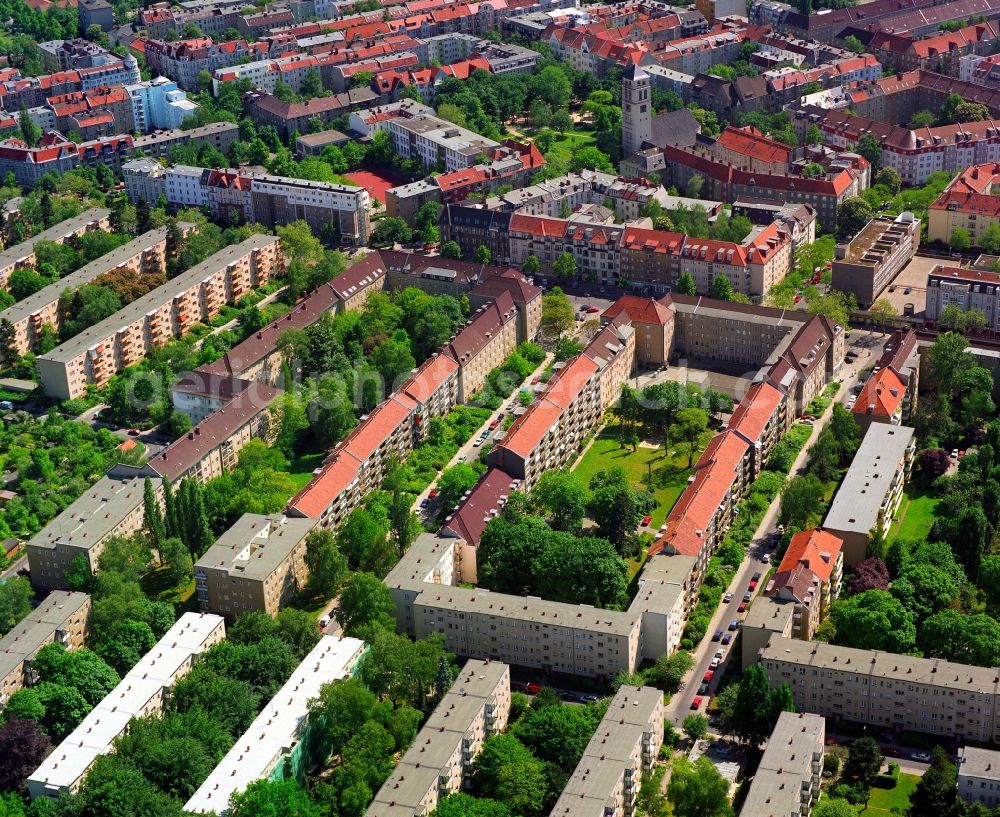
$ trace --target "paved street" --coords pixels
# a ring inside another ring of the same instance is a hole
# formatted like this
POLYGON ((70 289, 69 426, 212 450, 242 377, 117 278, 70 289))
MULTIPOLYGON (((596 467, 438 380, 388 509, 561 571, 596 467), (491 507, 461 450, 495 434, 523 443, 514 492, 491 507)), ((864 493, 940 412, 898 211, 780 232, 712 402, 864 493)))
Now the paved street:
MULTIPOLYGON (((681 691, 673 696, 667 708, 667 717, 678 726, 691 711, 692 702, 717 649, 725 649, 726 653, 724 661, 709 684, 708 698, 715 694, 729 661, 742 662, 736 637, 728 647, 711 639, 717 629, 729 634, 728 624, 734 620, 742 622, 745 615, 738 612, 738 608, 749 588, 752 575, 756 572, 766 575, 777 532, 777 519, 780 508, 780 496, 770 504, 755 534, 753 542, 727 590, 732 593, 732 600, 727 604, 723 603, 713 616, 704 638, 692 654, 695 660, 694 668, 685 679, 681 691)), ((854 329, 848 339, 848 347, 863 351, 871 351, 870 357, 863 354, 852 364, 845 363, 839 375, 842 384, 836 399, 841 401, 856 386, 860 370, 871 365, 872 358, 877 357, 887 336, 880 338, 878 332, 854 329)), ((793 463, 789 475, 794 475, 802 469, 807 461, 809 450, 832 415, 832 405, 815 424, 811 436, 793 463)), ((753 593, 754 597, 764 590, 765 584, 762 580, 753 593)), ((704 711, 707 703, 703 703, 700 711, 704 711)))

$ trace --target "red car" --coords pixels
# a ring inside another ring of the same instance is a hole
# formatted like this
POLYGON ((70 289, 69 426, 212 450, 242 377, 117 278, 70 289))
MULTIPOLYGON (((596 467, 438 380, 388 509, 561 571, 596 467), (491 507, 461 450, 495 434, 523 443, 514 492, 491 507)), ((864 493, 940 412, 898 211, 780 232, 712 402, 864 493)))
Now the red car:
POLYGON ((650 524, 651 520, 651 515, 647 515, 642 519, 641 524, 643 526, 647 526, 650 524))
POLYGON ((749 584, 749 590, 752 591, 756 589, 757 585, 758 584, 756 580, 752 580, 749 584))
POLYGON ((711 682, 714 675, 713 671, 709 670, 705 674, 703 678, 703 682, 707 684, 711 682))
POLYGON ((439 491, 437 489, 433 489, 429 492, 428 496, 432 499, 435 498, 439 495, 439 491))
POLYGON ((591 306, 586 309, 587 314, 594 314, 599 312, 601 310, 595 306, 591 306))
POLYGON ((695 710, 699 709, 701 707, 703 700, 701 696, 694 698, 691 703, 690 709, 695 710))
POLYGON ((739 606, 738 607, 738 613, 742 613, 746 612, 747 608, 747 602, 741 602, 739 606))
POLYGON ((530 682, 526 684, 525 689, 526 693, 532 695, 538 694, 541 691, 542 685, 536 682, 530 682))
POLYGON ((496 418, 490 423, 489 427, 491 430, 495 430, 500 424, 501 421, 500 418, 496 418))

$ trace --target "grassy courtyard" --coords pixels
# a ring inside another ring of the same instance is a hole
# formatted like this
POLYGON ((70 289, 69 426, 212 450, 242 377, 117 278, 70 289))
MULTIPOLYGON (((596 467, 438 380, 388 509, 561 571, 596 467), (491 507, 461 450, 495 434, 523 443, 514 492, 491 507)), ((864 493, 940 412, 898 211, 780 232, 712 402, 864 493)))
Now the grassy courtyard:
POLYGON ((902 773, 895 787, 891 789, 885 789, 874 786, 871 790, 871 796, 867 806, 859 805, 858 809, 859 813, 876 817, 888 817, 893 814, 904 813, 910 804, 910 798, 919 781, 919 776, 902 773))
POLYGON ((679 451, 671 457, 667 456, 662 447, 654 448, 640 446, 633 452, 630 447, 621 447, 617 428, 608 427, 599 433, 574 471, 586 485, 597 472, 618 465, 626 470, 633 487, 650 489, 657 501, 657 507, 652 514, 652 529, 660 526, 686 486, 690 470, 687 466, 688 460, 686 451, 679 451), (652 475, 652 487, 648 484, 652 475))
POLYGON ((896 520, 890 530, 890 541, 899 538, 906 540, 921 540, 926 539, 935 521, 935 512, 939 499, 931 494, 921 487, 911 483, 905 487, 903 498, 896 516, 896 520))
POLYGON ((296 491, 300 490, 313 478, 313 471, 321 466, 328 452, 321 451, 300 455, 294 458, 289 465, 288 473, 294 484, 296 491))
POLYGON ((559 135, 553 142, 548 156, 568 163, 571 159, 574 152, 583 148, 596 146, 595 131, 579 128, 575 130, 559 135))

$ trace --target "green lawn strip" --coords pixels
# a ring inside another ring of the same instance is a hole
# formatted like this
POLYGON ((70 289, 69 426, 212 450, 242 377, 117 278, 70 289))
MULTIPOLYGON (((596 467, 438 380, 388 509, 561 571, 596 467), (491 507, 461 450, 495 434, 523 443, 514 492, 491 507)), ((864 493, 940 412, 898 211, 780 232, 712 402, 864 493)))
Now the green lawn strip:
POLYGON ((890 532, 890 541, 899 538, 910 540, 923 540, 928 536, 935 520, 935 512, 939 499, 920 487, 910 484, 904 490, 904 495, 890 532))
POLYGON ((870 815, 891 815, 894 809, 898 809, 901 813, 905 813, 910 804, 910 798, 918 783, 920 778, 916 775, 901 773, 897 784, 893 789, 871 788, 871 796, 867 808, 863 805, 858 806, 859 813, 870 815))
POLYGON ((312 479, 314 470, 322 465, 323 461, 327 455, 327 452, 316 452, 312 453, 296 456, 289 465, 288 473, 292 480, 297 491, 303 487, 312 479))
POLYGON ((625 469, 634 488, 648 488, 649 473, 654 477, 652 492, 657 501, 657 508, 653 511, 650 529, 654 531, 661 525, 686 486, 689 473, 687 453, 679 450, 673 457, 666 457, 661 446, 655 449, 639 446, 635 452, 627 447, 621 448, 617 428, 605 428, 596 437, 587 452, 574 470, 584 484, 588 484, 595 473, 613 466, 619 466, 625 469))

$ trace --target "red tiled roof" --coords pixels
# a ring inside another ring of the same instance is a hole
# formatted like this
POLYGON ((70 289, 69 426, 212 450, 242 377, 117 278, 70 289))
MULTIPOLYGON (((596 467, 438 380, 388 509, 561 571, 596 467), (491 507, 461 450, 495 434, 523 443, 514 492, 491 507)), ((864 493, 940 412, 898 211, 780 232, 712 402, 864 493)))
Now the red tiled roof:
POLYGON ((520 481, 499 468, 490 468, 441 528, 441 533, 454 535, 473 545, 478 545, 487 524, 498 515, 510 493, 518 489, 520 481))
POLYGON ((626 295, 621 297, 616 301, 601 315, 602 319, 609 321, 624 313, 634 322, 664 326, 672 319, 673 311, 670 307, 652 298, 646 298, 630 295, 626 295))
POLYGON ((852 410, 854 414, 888 418, 892 418, 901 406, 906 393, 906 387, 894 371, 889 368, 883 368, 868 379, 865 383, 852 410))
POLYGON ((768 423, 778 411, 784 398, 784 393, 768 382, 759 382, 750 387, 732 414, 729 424, 729 428, 751 443, 757 443, 768 423))
POLYGON ((400 390, 419 404, 427 402, 447 379, 458 370, 458 365, 450 356, 443 354, 436 354, 421 365, 413 376, 402 386, 400 390))
POLYGON ((791 571, 797 566, 801 565, 807 568, 823 582, 828 584, 838 555, 841 551, 843 540, 829 532, 817 529, 798 532, 792 537, 777 572, 791 571))
POLYGON ((728 126, 718 138, 718 143, 729 150, 752 158, 756 160, 782 164, 787 164, 794 152, 792 148, 785 144, 766 136, 753 127, 739 128, 728 126))

